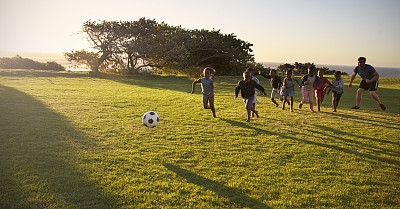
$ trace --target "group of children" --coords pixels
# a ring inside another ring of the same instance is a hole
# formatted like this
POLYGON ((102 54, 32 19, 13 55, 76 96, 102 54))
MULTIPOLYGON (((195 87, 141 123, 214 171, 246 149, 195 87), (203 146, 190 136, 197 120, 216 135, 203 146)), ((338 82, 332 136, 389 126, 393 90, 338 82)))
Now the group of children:
MULTIPOLYGON (((308 72, 302 79, 300 84, 296 78, 292 77, 292 70, 287 70, 283 83, 276 70, 271 70, 269 75, 265 75, 260 71, 257 72, 264 77, 270 79, 272 89, 271 94, 271 100, 277 108, 279 105, 274 98, 278 96, 282 102, 283 100, 282 109, 284 111, 286 102, 290 107, 290 111, 293 111, 293 98, 295 91, 295 85, 295 81, 302 90, 302 99, 299 106, 300 110, 304 104, 308 99, 310 106, 310 111, 314 112, 313 107, 313 94, 315 91, 315 96, 317 100, 318 111, 320 111, 320 106, 324 99, 325 95, 332 91, 332 98, 333 112, 335 112, 343 92, 344 83, 341 77, 341 71, 335 71, 335 78, 330 82, 326 77, 325 79, 323 69, 320 69, 317 76, 309 67, 308 72)), ((257 94, 257 89, 264 95, 266 95, 265 90, 259 83, 259 80, 254 76, 254 71, 252 68, 248 68, 243 73, 243 80, 239 81, 235 89, 235 100, 240 92, 244 102, 247 113, 247 118, 246 122, 250 122, 250 116, 254 117, 255 114, 259 118, 258 112, 255 108, 256 103, 258 103, 257 94)), ((197 80, 192 83, 192 94, 194 93, 196 84, 201 83, 203 99, 203 104, 205 109, 211 109, 214 117, 216 117, 214 105, 214 85, 211 77, 216 71, 212 68, 208 67, 203 70, 204 77, 197 80)))

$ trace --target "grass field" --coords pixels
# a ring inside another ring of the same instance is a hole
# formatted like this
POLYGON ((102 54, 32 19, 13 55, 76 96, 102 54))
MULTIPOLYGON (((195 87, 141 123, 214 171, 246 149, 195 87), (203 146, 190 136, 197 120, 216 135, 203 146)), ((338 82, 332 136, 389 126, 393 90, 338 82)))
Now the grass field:
MULTIPOLYGON (((54 73, 25 70, 0 70, 0 208, 400 208, 400 78, 381 78, 378 93, 388 109, 384 113, 366 92, 359 111, 353 109, 359 76, 351 89, 346 87, 337 113, 332 113, 331 96, 327 96, 322 106, 322 112, 310 113, 307 103, 299 111, 300 90, 296 88, 294 112, 274 107, 268 97, 259 97, 260 103, 256 106, 261 116, 246 124, 246 113, 243 102, 239 99, 234 100, 234 88, 240 77, 215 77, 215 103, 218 118, 214 119, 210 111, 202 108, 199 84, 194 95, 190 94, 192 79, 181 76, 139 76, 93 75, 85 73, 54 73), (150 129, 143 126, 141 122, 142 114, 151 110, 157 111, 161 120, 158 126, 150 129)), ((265 87, 269 95, 271 88, 268 81, 260 77, 261 85, 265 87)), ((346 85, 349 80, 348 75, 344 79, 346 85)))

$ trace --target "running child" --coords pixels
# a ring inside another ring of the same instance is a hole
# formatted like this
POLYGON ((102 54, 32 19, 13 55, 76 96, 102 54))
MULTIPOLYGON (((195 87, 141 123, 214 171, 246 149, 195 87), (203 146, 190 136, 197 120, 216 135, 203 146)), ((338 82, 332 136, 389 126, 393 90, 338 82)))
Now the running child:
POLYGON ((208 67, 203 70, 204 77, 197 80, 192 83, 192 95, 195 91, 195 86, 197 83, 201 83, 202 93, 202 97, 204 109, 211 109, 214 118, 216 118, 216 116, 214 104, 214 85, 213 81, 210 77, 216 72, 213 68, 208 67))
POLYGON ((323 101, 326 94, 327 88, 329 88, 330 88, 332 84, 331 83, 325 76, 324 78, 324 69, 319 69, 318 71, 318 75, 319 79, 318 80, 320 84, 319 86, 314 86, 315 95, 317 102, 318 112, 320 112, 320 106, 323 101), (326 84, 330 85, 327 87, 326 84))
POLYGON ((282 110, 286 109, 285 108, 285 103, 287 102, 290 107, 290 111, 293 112, 293 97, 295 92, 294 83, 295 80, 300 87, 300 83, 299 83, 296 78, 292 77, 292 72, 293 71, 289 70, 287 71, 286 72, 286 77, 284 78, 283 85, 281 92, 281 95, 283 98, 282 110), (288 97, 290 97, 290 101, 291 100, 289 103, 288 97))
POLYGON ((341 97, 344 91, 344 82, 342 78, 341 77, 341 73, 340 71, 336 71, 334 75, 335 75, 335 79, 332 80, 332 96, 333 112, 336 112, 337 107, 339 103, 341 97))
MULTIPOLYGON (((259 103, 259 99, 258 101, 257 96, 258 93, 256 88, 254 89, 255 91, 253 103, 253 105, 252 105, 254 110, 256 110, 256 103, 259 103)), ((260 84, 259 80, 258 79, 258 78, 253 76, 254 72, 254 69, 252 68, 247 68, 246 71, 249 71, 251 73, 252 79, 253 80, 258 84, 260 84)), ((255 112, 252 112, 252 116, 253 118, 255 114, 253 113, 255 112)))
POLYGON ((315 75, 313 70, 309 67, 308 70, 308 74, 305 75, 302 79, 300 86, 302 86, 302 100, 299 106, 300 110, 301 109, 303 104, 308 100, 310 104, 310 111, 313 112, 314 112, 313 107, 313 89, 315 85, 319 86, 320 85, 319 80, 317 75, 315 75))
POLYGON ((277 72, 275 69, 271 69, 273 70, 270 70, 270 74, 268 75, 262 74, 261 70, 260 72, 259 70, 259 74, 268 79, 270 79, 271 87, 273 88, 271 92, 271 101, 278 107, 279 105, 275 100, 276 95, 280 95, 281 85, 282 87, 282 82, 281 78, 277 75, 276 76, 277 72))
POLYGON ((254 109, 252 105, 254 100, 255 88, 259 89, 262 94, 266 96, 265 90, 263 87, 258 84, 251 78, 251 74, 249 71, 245 71, 244 73, 243 71, 243 80, 239 81, 235 89, 235 100, 238 96, 240 90, 241 94, 241 95, 245 104, 245 107, 247 111, 247 118, 246 122, 250 122, 250 118, 251 112, 255 113, 256 116, 259 117, 258 113, 259 112, 254 109))

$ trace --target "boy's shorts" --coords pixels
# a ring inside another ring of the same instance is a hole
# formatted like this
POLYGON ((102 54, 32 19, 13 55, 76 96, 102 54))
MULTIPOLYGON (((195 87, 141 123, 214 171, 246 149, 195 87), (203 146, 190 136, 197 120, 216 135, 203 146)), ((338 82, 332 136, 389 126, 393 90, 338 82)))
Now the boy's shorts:
POLYGON ((273 88, 271 92, 271 99, 276 97, 276 95, 280 95, 279 96, 281 99, 280 90, 280 89, 273 88))
POLYGON ((208 100, 213 100, 214 98, 214 94, 212 93, 208 94, 208 95, 204 93, 202 93, 202 97, 203 101, 208 100))
POLYGON ((340 99, 343 93, 338 93, 334 91, 332 91, 332 95, 333 99, 337 100, 341 100, 340 99))
POLYGON ((243 98, 243 100, 245 104, 245 108, 248 109, 252 109, 252 105, 254 100, 254 95, 248 98, 243 98))
POLYGON ((282 88, 280 96, 283 97, 293 97, 295 92, 294 88, 286 89, 282 88))
POLYGON ((360 84, 359 88, 362 88, 366 90, 372 91, 376 91, 378 88, 378 80, 374 81, 375 82, 368 83, 364 80, 362 80, 360 84))

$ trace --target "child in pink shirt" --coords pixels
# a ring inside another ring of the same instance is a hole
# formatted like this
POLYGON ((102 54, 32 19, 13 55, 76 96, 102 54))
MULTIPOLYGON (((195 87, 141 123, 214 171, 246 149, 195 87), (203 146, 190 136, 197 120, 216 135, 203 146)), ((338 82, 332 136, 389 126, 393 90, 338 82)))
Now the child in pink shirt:
POLYGON ((318 86, 314 86, 315 95, 317 102, 318 112, 320 112, 320 106, 323 101, 326 94, 326 92, 327 88, 331 87, 332 85, 330 81, 328 79, 324 77, 324 69, 319 69, 318 72, 318 78, 320 85, 318 86), (330 85, 327 87, 326 84, 326 83, 330 85))

